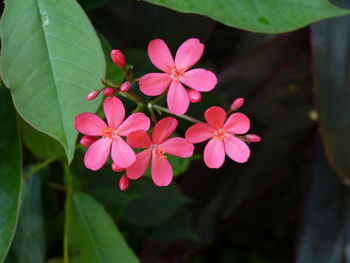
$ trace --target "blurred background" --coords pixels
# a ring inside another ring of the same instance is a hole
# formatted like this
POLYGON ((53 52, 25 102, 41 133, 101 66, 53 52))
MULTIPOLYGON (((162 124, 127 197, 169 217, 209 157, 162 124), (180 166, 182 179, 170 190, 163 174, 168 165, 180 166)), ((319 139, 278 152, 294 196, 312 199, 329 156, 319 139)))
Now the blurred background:
MULTIPOLYGON (((209 69, 218 76, 217 88, 208 94, 204 93, 201 103, 191 105, 188 114, 202 120, 205 109, 213 105, 228 108, 235 98, 244 97, 246 103, 240 110, 251 118, 251 133, 259 134, 263 139, 260 143, 250 144, 252 155, 247 163, 239 164, 226 159, 225 165, 219 170, 207 168, 200 156, 205 144, 198 145, 195 156, 190 160, 173 159, 176 179, 169 187, 161 188, 154 186, 148 175, 132 183, 127 191, 123 192, 118 189, 118 176, 108 167, 96 172, 89 171, 82 165, 84 150, 77 151, 72 164, 72 172, 79 187, 102 203, 117 224, 131 248, 143 263, 168 263, 172 262, 207 263, 324 263, 338 263, 349 262, 349 222, 350 196, 346 172, 339 172, 336 164, 348 165, 349 158, 345 146, 349 136, 349 117, 340 117, 339 112, 350 111, 349 100, 349 18, 339 18, 326 21, 288 33, 278 34, 263 34, 249 32, 229 27, 206 17, 192 14, 184 14, 143 2, 128 0, 79 0, 95 27, 103 44, 107 60, 111 48, 123 50, 129 64, 135 65, 135 77, 151 72, 156 72, 147 55, 147 46, 150 40, 160 38, 166 42, 174 54, 178 46, 188 38, 199 38, 205 45, 204 55, 197 66, 209 69), (329 105, 346 105, 338 111, 331 110, 329 105), (320 118, 326 124, 320 129, 319 122, 320 118), (329 146, 325 152, 323 141, 329 146)), ((43 202, 44 227, 47 259, 60 257, 62 249, 63 213, 64 193, 58 189, 53 191, 39 185, 62 183, 62 167, 54 162, 43 172, 41 182, 33 182, 33 187, 39 187, 43 202)), ((32 164, 33 157, 28 144, 24 154, 24 164, 32 164)), ((182 135, 192 123, 181 121, 177 132, 182 135)), ((106 75, 118 82, 116 70, 109 67, 106 75)), ((16 247, 11 249, 7 262, 14 262, 16 247)), ((133 105, 127 103, 127 107, 130 111, 133 105)))

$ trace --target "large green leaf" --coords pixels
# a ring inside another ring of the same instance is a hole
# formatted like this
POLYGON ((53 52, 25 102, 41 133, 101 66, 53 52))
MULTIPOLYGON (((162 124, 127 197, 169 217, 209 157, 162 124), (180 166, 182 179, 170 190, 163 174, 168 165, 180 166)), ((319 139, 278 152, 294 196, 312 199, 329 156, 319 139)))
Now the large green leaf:
POLYGON ((350 164, 348 154, 348 150, 350 147, 350 54, 350 17, 345 17, 326 21, 316 24, 312 28, 312 43, 314 55, 316 96, 319 109, 319 115, 321 131, 328 158, 332 166, 339 172, 343 179, 344 183, 350 184, 350 164))
POLYGON ((144 1, 167 7, 181 12, 205 15, 226 25, 255 32, 272 33, 291 31, 322 19, 349 14, 350 11, 335 7, 325 0, 234 0, 178 0, 144 0, 144 1))
POLYGON ((77 133, 74 128, 74 118, 77 114, 87 111, 91 112, 96 110, 100 100, 85 102, 85 97, 89 91, 98 88, 105 72, 105 62, 100 43, 93 28, 84 12, 75 0, 56 1, 34 0, 12 0, 5 2, 5 9, 1 20, 0 29, 2 43, 1 58, 1 74, 5 84, 11 91, 15 107, 24 120, 37 129, 57 139, 64 147, 69 161, 73 158, 75 144, 77 133))
POLYGON ((65 153, 62 146, 60 145, 58 141, 43 133, 35 129, 25 122, 24 120, 20 119, 19 124, 22 139, 27 148, 39 158, 45 158, 49 157, 54 156, 58 158, 65 158, 65 153))
POLYGON ((155 186, 151 180, 141 180, 138 182, 133 182, 128 191, 131 193, 139 194, 139 198, 130 201, 125 211, 123 219, 135 225, 145 227, 157 225, 171 217, 179 207, 189 202, 189 198, 184 195, 174 183, 171 185, 165 188, 155 186))
POLYGON ((45 248, 44 223, 42 209, 41 179, 39 174, 30 176, 27 182, 27 190, 25 194, 21 209, 17 228, 13 244, 13 251, 18 263, 43 263, 45 260, 45 248))
POLYGON ((72 246, 77 249, 80 253, 81 262, 88 263, 105 263, 122 262, 135 263, 139 262, 135 255, 126 243, 123 237, 111 218, 100 204, 88 195, 83 193, 78 193, 73 196, 71 206, 71 214, 72 212, 70 229, 71 233, 72 246))
POLYGON ((15 111, 11 103, 11 99, 6 89, 2 85, 0 88, 0 116, 2 131, 0 142, 0 151, 1 155, 0 162, 0 240, 0 262, 2 262, 6 255, 14 235, 18 217, 20 204, 21 186, 21 152, 20 143, 16 121, 16 116, 15 111))
POLYGON ((298 245, 297 263, 308 263, 312 262, 323 263, 343 263, 350 261, 349 249, 350 241, 350 189, 342 184, 337 178, 337 174, 329 165, 326 160, 320 140, 319 141, 315 153, 314 163, 312 167, 312 172, 310 178, 310 188, 308 192, 301 230, 301 236, 298 245))

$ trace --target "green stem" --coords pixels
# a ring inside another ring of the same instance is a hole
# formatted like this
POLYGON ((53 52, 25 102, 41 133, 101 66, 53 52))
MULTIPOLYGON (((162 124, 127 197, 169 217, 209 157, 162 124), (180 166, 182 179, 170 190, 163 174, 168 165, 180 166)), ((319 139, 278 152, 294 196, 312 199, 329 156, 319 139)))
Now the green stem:
POLYGON ((66 190, 65 211, 65 220, 64 225, 63 246, 63 262, 65 263, 69 263, 69 230, 70 220, 71 214, 70 216, 71 209, 70 204, 71 206, 71 201, 73 189, 73 184, 72 175, 70 170, 68 164, 64 163, 64 173, 66 185, 66 190))
POLYGON ((152 122, 156 123, 157 122, 157 118, 154 112, 153 108, 153 104, 149 103, 148 102, 147 107, 151 116, 151 118, 152 122))
POLYGON ((136 104, 142 104, 146 105, 147 103, 148 102, 141 97, 135 93, 131 91, 127 91, 129 92, 119 92, 118 95, 120 95, 132 101, 136 104))
POLYGON ((166 108, 155 104, 151 104, 153 108, 158 110, 175 116, 189 121, 195 123, 201 123, 203 122, 199 120, 187 115, 181 115, 179 116, 172 113, 166 108))
POLYGON ((149 102, 152 104, 155 104, 165 97, 166 95, 166 93, 162 93, 164 94, 160 95, 149 102))
POLYGON ((56 157, 50 157, 42 162, 37 164, 30 170, 23 175, 23 178, 26 179, 34 174, 38 172, 47 166, 52 162, 56 160, 56 157))

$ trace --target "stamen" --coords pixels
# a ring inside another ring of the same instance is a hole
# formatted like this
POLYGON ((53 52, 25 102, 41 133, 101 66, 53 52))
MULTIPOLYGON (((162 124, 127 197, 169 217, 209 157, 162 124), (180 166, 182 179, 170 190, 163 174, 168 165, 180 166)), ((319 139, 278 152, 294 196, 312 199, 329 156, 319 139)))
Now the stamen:
POLYGON ((165 159, 168 157, 164 155, 165 153, 163 149, 157 145, 152 145, 153 151, 153 155, 154 155, 156 159, 161 160, 161 159, 165 159))
POLYGON ((223 142, 226 137, 226 131, 223 129, 217 129, 214 133, 214 138, 221 142, 223 142))
POLYGON ((183 70, 179 70, 175 68, 173 69, 172 70, 170 75, 172 79, 176 80, 183 76, 184 75, 184 71, 183 70))
POLYGON ((103 129, 102 133, 102 137, 104 138, 108 138, 113 139, 113 129, 109 127, 104 129, 103 129))

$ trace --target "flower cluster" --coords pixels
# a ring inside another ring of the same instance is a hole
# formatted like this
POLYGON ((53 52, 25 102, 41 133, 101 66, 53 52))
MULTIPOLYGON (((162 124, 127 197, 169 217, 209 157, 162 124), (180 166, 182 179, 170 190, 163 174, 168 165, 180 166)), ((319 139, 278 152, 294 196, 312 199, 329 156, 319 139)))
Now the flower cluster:
POLYGON ((86 99, 91 100, 97 97, 102 90, 106 98, 103 104, 106 122, 94 113, 83 113, 78 115, 75 120, 75 128, 84 135, 80 141, 81 145, 88 147, 84 159, 84 163, 87 168, 93 170, 98 170, 107 162, 110 155, 112 160, 112 170, 124 173, 119 182, 119 186, 121 190, 127 189, 130 181, 140 178, 150 166, 150 171, 153 182, 159 186, 166 186, 171 183, 173 176, 173 170, 167 156, 171 155, 182 158, 188 158, 192 156, 194 151, 194 144, 209 140, 204 151, 204 162, 210 168, 220 168, 223 164, 226 156, 239 163, 243 163, 247 161, 250 155, 249 142, 258 142, 262 139, 256 134, 246 134, 250 127, 250 121, 246 115, 236 112, 244 103, 243 98, 235 99, 227 113, 223 108, 215 106, 208 109, 204 114, 205 123, 185 115, 190 103, 195 103, 201 100, 201 92, 211 91, 217 85, 217 79, 214 73, 205 69, 189 69, 197 63, 203 54, 204 46, 198 39, 190 39, 184 42, 178 49, 174 60, 168 47, 163 40, 157 39, 150 42, 148 49, 148 55, 153 65, 164 73, 148 73, 139 79, 139 90, 146 95, 159 97, 149 102, 130 90, 132 83, 138 80, 132 78, 132 67, 127 69, 126 58, 120 50, 112 50, 111 57, 115 64, 124 69, 126 81, 119 86, 112 83, 108 80, 103 81, 105 88, 91 92, 86 99), (178 126, 177 120, 173 117, 164 117, 157 121, 154 111, 166 113, 195 122, 185 133, 185 138, 179 137, 171 137, 178 126), (115 95, 122 95, 148 110, 154 124, 150 133, 151 120, 145 113, 139 112, 133 113, 125 119, 125 109, 121 100, 115 95), (154 103, 161 100, 166 92, 168 109, 154 103), (136 153, 134 149, 142 149, 136 153))

